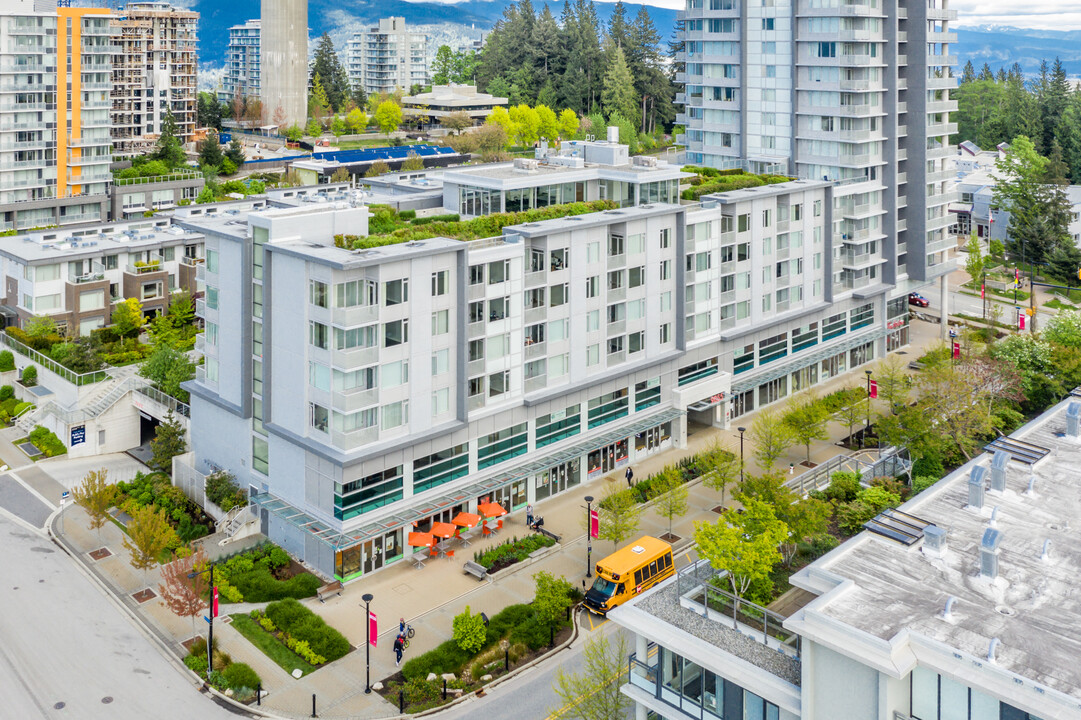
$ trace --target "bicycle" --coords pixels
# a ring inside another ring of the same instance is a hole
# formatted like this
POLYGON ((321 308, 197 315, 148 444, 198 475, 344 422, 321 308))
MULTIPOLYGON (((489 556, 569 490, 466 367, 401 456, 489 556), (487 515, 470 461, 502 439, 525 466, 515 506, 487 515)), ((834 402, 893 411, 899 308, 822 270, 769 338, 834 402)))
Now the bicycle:
POLYGON ((415 629, 411 625, 407 624, 404 633, 402 633, 403 639, 403 648, 408 649, 410 642, 410 638, 415 637, 415 629))

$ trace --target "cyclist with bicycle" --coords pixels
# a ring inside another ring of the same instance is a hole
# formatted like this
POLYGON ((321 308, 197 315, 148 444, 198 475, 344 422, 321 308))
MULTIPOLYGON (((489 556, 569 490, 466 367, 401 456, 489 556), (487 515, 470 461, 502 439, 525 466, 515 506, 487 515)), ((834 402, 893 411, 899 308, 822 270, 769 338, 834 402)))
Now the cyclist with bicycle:
POLYGON ((393 646, 396 656, 396 666, 400 666, 404 649, 408 647, 410 638, 415 635, 415 630, 405 622, 404 617, 401 617, 399 624, 399 633, 395 641, 393 646))

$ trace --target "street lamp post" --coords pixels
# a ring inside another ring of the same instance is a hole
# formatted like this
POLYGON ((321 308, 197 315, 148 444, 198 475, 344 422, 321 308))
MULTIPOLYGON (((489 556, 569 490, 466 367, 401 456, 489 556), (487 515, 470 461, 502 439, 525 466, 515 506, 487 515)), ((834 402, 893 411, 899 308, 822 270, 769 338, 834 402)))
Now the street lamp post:
POLYGON ((365 604, 366 644, 366 681, 365 694, 370 694, 372 690, 370 680, 370 669, 371 627, 370 603, 375 597, 370 593, 365 593, 361 596, 365 604))
POLYGON ((591 504, 594 499, 592 496, 585 496, 585 500, 587 503, 587 563, 586 561, 587 570, 586 577, 588 578, 592 577, 591 568, 591 552, 592 530, 592 519, 591 504))
POLYGON ((867 408, 865 430, 860 447, 865 447, 869 432, 871 408, 871 384, 872 370, 869 369, 865 371, 867 379, 867 408))
POLYGON ((204 573, 209 573, 210 593, 210 601, 208 610, 209 624, 207 649, 208 661, 207 677, 209 681, 210 674, 213 670, 213 633, 215 609, 214 603, 215 599, 214 570, 215 565, 211 563, 208 568, 202 571, 189 573, 187 578, 192 579, 204 573))
POLYGON ((746 431, 746 427, 738 427, 737 429, 740 435, 740 477, 741 485, 744 481, 744 434, 746 431))

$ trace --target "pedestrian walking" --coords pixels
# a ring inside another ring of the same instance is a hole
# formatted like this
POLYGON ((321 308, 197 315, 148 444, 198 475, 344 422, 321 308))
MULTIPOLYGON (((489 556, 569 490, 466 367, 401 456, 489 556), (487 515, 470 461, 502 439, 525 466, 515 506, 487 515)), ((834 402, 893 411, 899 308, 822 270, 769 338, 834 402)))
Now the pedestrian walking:
POLYGON ((628 487, 634 487, 632 482, 634 475, 632 468, 628 465, 625 475, 628 485, 628 487))
POLYGON ((534 510, 531 503, 527 505, 526 510, 527 522, 527 526, 532 526, 534 518, 534 510))
POLYGON ((400 666, 402 660, 404 645, 404 634, 399 634, 394 642, 393 646, 396 656, 396 666, 400 666))

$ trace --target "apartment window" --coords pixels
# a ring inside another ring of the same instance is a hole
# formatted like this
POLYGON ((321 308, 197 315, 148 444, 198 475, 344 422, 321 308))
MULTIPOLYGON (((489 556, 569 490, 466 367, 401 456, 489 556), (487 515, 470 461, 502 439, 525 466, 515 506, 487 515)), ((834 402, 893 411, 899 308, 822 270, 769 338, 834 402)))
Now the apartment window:
POLYGON ((569 301, 569 285, 565 283, 550 287, 550 307, 558 307, 569 301))
POLYGON ((510 386, 509 371, 502 371, 490 375, 488 381, 490 397, 496 397, 506 393, 510 390, 510 386))
POLYGON ((608 343, 607 354, 610 355, 616 354, 621 352, 625 349, 624 336, 616 336, 608 339, 608 343))
POLYGON ((488 284, 498 284, 509 280, 510 276, 510 259, 488 263, 488 284))
POLYGON ((681 387, 716 374, 719 372, 719 364, 717 356, 680 368, 677 374, 677 385, 681 387))
POLYGON ((317 280, 310 280, 309 285, 309 302, 313 305, 320 308, 328 308, 328 284, 317 280))
POLYGON ((567 249, 557 249, 550 252, 550 270, 554 272, 568 268, 569 250, 567 249))
POLYGON ((750 213, 745 213, 739 215, 737 219, 737 231, 742 233, 750 230, 750 213))
POLYGON ((367 306, 376 305, 378 300, 378 285, 372 280, 355 280, 342 283, 335 284, 335 299, 337 307, 353 307, 363 305, 367 306))
POLYGON ((413 464, 413 492, 418 493, 467 475, 469 468, 469 443, 463 443, 426 456, 414 459, 413 464))
POLYGON ((594 298, 598 296, 600 292, 600 276, 594 276, 586 278, 586 298, 594 298))
POLYGON ((586 362, 587 366, 593 366, 599 364, 600 360, 600 344, 592 344, 587 347, 586 352, 586 362))
POLYGON ((762 29, 767 31, 771 31, 775 29, 775 18, 762 18, 762 29))
POLYGON ((436 336, 449 333, 449 310, 440 310, 432 313, 432 335, 436 336))
POLYGON ((607 321, 609 324, 625 320, 626 316, 626 307, 625 303, 616 303, 607 307, 607 321))
POLYGON ((470 362, 484 359, 484 355, 485 339, 478 339, 476 340, 470 340, 468 348, 468 358, 470 362))
POLYGON ((443 388, 432 392, 432 416, 438 416, 444 414, 450 411, 450 388, 443 388))
POLYGON ((370 390, 376 387, 377 372, 375 367, 368 367, 346 372, 335 369, 333 373, 333 386, 335 392, 348 392, 356 390, 370 390))
POLYGON ((505 319, 510 313, 510 300, 508 296, 503 298, 495 298, 488 301, 488 318, 491 323, 505 319))
POLYGON ((373 347, 376 345, 377 325, 370 325, 361 327, 348 329, 334 328, 335 346, 336 350, 350 350, 356 348, 362 348, 373 347))
POLYGON ((448 290, 448 279, 449 273, 444 270, 432 273, 431 280, 431 292, 432 296, 441 296, 446 294, 448 290))
POLYGON ((329 410, 326 408, 315 403, 309 403, 309 420, 310 426, 319 431, 325 433, 329 432, 329 410))
POLYGON ((546 323, 539 323, 529 326, 527 326, 524 333, 525 337, 524 345, 531 345, 545 342, 545 337, 546 323))
POLYGON ((309 384, 317 389, 330 392, 330 380, 331 372, 328 366, 319 363, 309 362, 309 384))
POLYGON ((538 417, 536 421, 535 440, 536 447, 540 448, 579 434, 581 430, 581 404, 574 404, 563 410, 538 417))
POLYGON ((569 323, 568 319, 562 319, 549 322, 548 327, 548 339, 553 342, 561 341, 567 339, 569 323))
POLYGON ((408 401, 404 400, 399 402, 387 404, 381 408, 382 418, 381 429, 385 431, 400 427, 408 423, 408 401))
POLYGON ((659 341, 662 345, 667 343, 671 341, 670 330, 671 326, 670 323, 665 323, 660 326, 659 331, 659 341))
POLYGON ((799 351, 816 345, 818 341, 818 322, 813 322, 793 330, 792 336, 792 352, 795 353, 799 351))
POLYGON ((384 389, 390 389, 408 383, 409 375, 408 361, 396 361, 398 362, 388 363, 381 366, 379 371, 380 387, 384 389))
POLYGON ((328 349, 329 330, 327 325, 310 320, 309 325, 309 340, 310 344, 321 349, 328 349))
POLYGON ((114 254, 112 255, 108 255, 104 257, 104 268, 107 270, 114 270, 118 268, 118 255, 114 254))
POLYGON ((624 287, 624 276, 625 274, 623 270, 608 271, 607 282, 608 291, 618 290, 624 287))
POLYGON ((468 382, 468 394, 470 397, 483 396, 485 388, 485 376, 470 378, 468 382))
POLYGON ((473 285, 484 284, 485 270, 484 265, 474 265, 469 267, 469 284, 473 285))
POLYGON ((600 329, 600 317, 599 310, 593 310, 586 313, 586 326, 587 332, 592 332, 600 329))
POLYGON ((408 320, 398 320, 390 322, 384 324, 384 346, 389 348, 400 345, 408 341, 408 320))
POLYGON ((485 317, 484 312, 484 301, 477 301, 469 304, 469 314, 468 316, 470 324, 484 321, 485 317))
POLYGON ((660 248, 665 249, 670 246, 671 232, 671 228, 665 228, 660 230, 659 237, 659 242, 660 248))
POLYGON ((621 235, 613 234, 609 236, 608 245, 608 257, 622 256, 625 251, 625 238, 621 235))
POLYGON ((561 377, 567 374, 569 367, 569 352, 548 357, 548 369, 547 373, 550 380, 561 377))
POLYGON ((385 282, 385 306, 391 306, 403 303, 408 301, 408 279, 399 279, 385 282))
POLYGON ((820 217, 822 214, 822 200, 815 200, 813 204, 813 217, 820 217))
POLYGON ((524 378, 527 380, 546 375, 546 358, 542 358, 534 361, 527 362, 524 367, 524 378))
POLYGON ((593 428, 626 416, 629 412, 629 395, 627 387, 605 394, 589 400, 587 417, 589 428, 593 428))
POLYGON ((587 245, 587 262, 591 264, 596 263, 600 261, 600 242, 592 242, 587 245))
POLYGON ((216 273, 218 272, 219 264, 219 255, 218 251, 210 249, 206 249, 206 266, 207 272, 216 273))
POLYGON ((788 342, 787 331, 758 342, 758 348, 759 364, 763 365, 773 360, 785 357, 788 351, 788 342))
POLYGON ((628 239, 628 254, 633 255, 640 254, 645 252, 645 233, 637 233, 639 234, 630 235, 628 239))
POLYGON ((850 329, 855 330, 872 324, 874 319, 874 308, 871 302, 850 311, 850 329))
POLYGON ((632 333, 627 336, 628 353, 633 354, 639 352, 644 349, 644 331, 640 331, 638 332, 632 333))
POLYGON ((628 288, 634 288, 639 287, 645 283, 645 266, 640 267, 636 267, 628 269, 628 288))
POLYGON ((660 280, 663 281, 671 279, 671 260, 663 260, 659 266, 660 280))

